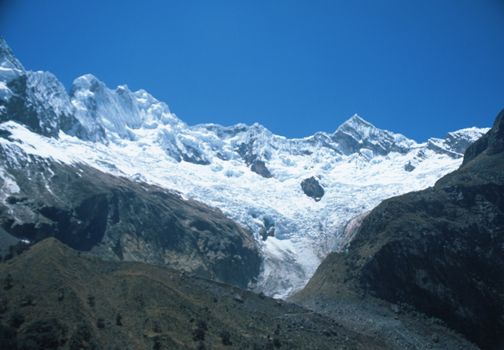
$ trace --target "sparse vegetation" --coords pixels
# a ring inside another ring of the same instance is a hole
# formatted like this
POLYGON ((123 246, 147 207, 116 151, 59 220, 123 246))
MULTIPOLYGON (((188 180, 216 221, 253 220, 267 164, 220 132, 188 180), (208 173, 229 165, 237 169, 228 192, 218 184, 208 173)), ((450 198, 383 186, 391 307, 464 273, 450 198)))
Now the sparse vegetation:
POLYGON ((17 348, 17 338, 16 330, 14 329, 0 324, 0 350, 13 350, 17 348))
POLYGON ((96 325, 98 329, 104 329, 106 326, 105 320, 102 318, 98 318, 96 322, 96 325))
POLYGON ((49 319, 47 320, 40 320, 30 323, 18 336, 18 347, 23 350, 58 349, 67 342, 67 336, 68 330, 66 326, 58 320, 54 319, 49 319))
POLYGON ((34 298, 34 297, 30 294, 25 296, 21 299, 20 306, 23 307, 31 306, 35 305, 34 298))
POLYGON ((95 299, 96 298, 92 295, 88 295, 87 300, 87 302, 89 306, 94 308, 96 304, 95 299))
POLYGON ((25 320, 24 316, 20 313, 18 312, 14 312, 11 316, 9 321, 9 325, 13 328, 17 329, 23 324, 25 320))
POLYGON ((30 248, 30 244, 23 242, 20 241, 14 245, 9 246, 7 254, 2 258, 1 254, 0 256, 0 261, 6 262, 19 255, 30 248))
POLYGON ((69 346, 70 350, 80 350, 85 349, 94 350, 98 350, 98 347, 95 341, 94 341, 91 328, 86 324, 78 324, 75 331, 72 335, 69 341, 69 346))
POLYGON ((65 296, 65 292, 64 289, 60 288, 59 290, 58 288, 57 296, 57 300, 61 302, 62 301, 63 301, 65 296))
POLYGON ((231 334, 227 331, 221 331, 220 334, 219 333, 223 345, 227 346, 232 345, 231 338, 231 334))
POLYGON ((5 298, 0 298, 0 315, 4 314, 8 309, 8 300, 5 298))
POLYGON ((8 273, 4 280, 3 287, 4 285, 4 290, 8 290, 12 288, 14 284, 13 283, 13 278, 11 274, 9 273, 8 273))
MULTIPOLYGON (((190 346, 196 349, 216 349, 221 348, 252 349, 254 342, 258 344, 258 349, 275 349, 275 337, 282 340, 281 348, 298 349, 334 349, 335 340, 319 336, 322 329, 332 329, 336 326, 328 318, 308 312, 297 306, 285 302, 278 308, 275 300, 245 291, 240 292, 245 302, 241 303, 234 300, 237 290, 233 287, 186 275, 182 276, 179 272, 144 264, 108 262, 78 254, 52 239, 39 243, 12 263, 0 265, 0 276, 6 276, 9 272, 14 281, 14 288, 3 292, 0 297, 18 310, 7 310, 0 320, 7 333, 18 332, 16 339, 22 337, 26 329, 31 326, 30 335, 23 344, 56 344, 65 341, 63 347, 72 350, 95 349, 126 349, 133 344, 142 349, 171 349, 176 350, 190 346), (293 320, 284 318, 284 314, 296 314, 296 320, 310 319, 311 330, 301 330, 291 326, 293 320), (55 316, 59 323, 32 325, 43 315, 50 313, 55 316), (29 307, 19 308, 20 303, 27 295, 31 295, 36 303, 29 307), (267 340, 263 336, 269 333, 273 334, 277 329, 281 334, 267 340), (283 338, 292 339, 292 343, 284 344, 283 338), (250 334, 250 337, 234 336, 234 334, 250 334), (258 313, 250 314, 251 307, 258 313), (58 296, 64 294, 63 303, 58 296), (43 262, 34 266, 33 261, 43 262), (18 284, 21 293, 16 293, 18 284)), ((373 347, 359 346, 367 341, 358 335, 352 334, 349 344, 354 349, 362 350, 373 347)))

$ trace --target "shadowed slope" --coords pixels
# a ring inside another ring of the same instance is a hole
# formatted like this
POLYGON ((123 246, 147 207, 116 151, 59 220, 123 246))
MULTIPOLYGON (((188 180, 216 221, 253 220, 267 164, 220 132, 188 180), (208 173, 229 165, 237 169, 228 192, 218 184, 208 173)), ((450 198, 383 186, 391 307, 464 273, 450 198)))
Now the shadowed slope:
POLYGON ((8 335, 12 341, 10 349, 16 349, 16 345, 22 349, 200 349, 331 349, 344 347, 354 349, 381 349, 380 344, 370 343, 367 338, 345 330, 333 321, 297 306, 175 271, 140 263, 106 262, 95 258, 82 256, 54 239, 48 238, 21 255, 0 265, 1 337, 0 344, 6 344, 8 335))
POLYGON ((332 254, 325 260, 305 289, 294 298, 305 304, 311 300, 322 297, 332 299, 368 294, 395 303, 405 303, 428 315, 438 317, 484 349, 501 349, 504 343, 504 216, 504 111, 499 114, 493 127, 486 135, 467 149, 463 166, 458 170, 440 179, 434 187, 423 191, 411 193, 384 201, 366 217, 346 253, 332 254))

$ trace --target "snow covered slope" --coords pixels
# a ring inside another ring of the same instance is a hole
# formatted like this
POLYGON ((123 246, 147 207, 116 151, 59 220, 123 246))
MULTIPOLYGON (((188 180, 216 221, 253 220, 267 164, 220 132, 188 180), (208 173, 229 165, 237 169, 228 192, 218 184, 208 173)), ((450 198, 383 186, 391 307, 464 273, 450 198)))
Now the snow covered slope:
MULTIPOLYGON (((350 220, 368 211, 388 197, 428 187, 445 174, 454 170, 460 165, 464 149, 488 130, 471 128, 451 133, 444 139, 433 139, 420 144, 399 134, 379 129, 356 115, 337 128, 334 133, 320 132, 306 138, 290 139, 274 134, 259 124, 249 125, 239 124, 228 127, 212 124, 189 126, 175 116, 165 103, 159 101, 143 90, 132 92, 124 85, 112 90, 92 75, 85 75, 75 80, 68 95, 50 73, 26 71, 15 59, 4 41, 0 41, 0 133, 8 135, 0 138, 0 144, 12 154, 13 161, 24 153, 37 155, 66 163, 83 163, 109 173, 179 191, 182 195, 219 208, 229 217, 251 230, 264 256, 263 268, 256 285, 251 287, 277 297, 285 297, 304 286, 324 257, 331 251, 343 249, 348 237, 344 229, 350 220), (324 195, 316 200, 301 188, 301 181, 311 177, 323 188, 324 195)), ((13 191, 16 185, 4 170, 0 175, 9 186, 1 191, 13 191)))

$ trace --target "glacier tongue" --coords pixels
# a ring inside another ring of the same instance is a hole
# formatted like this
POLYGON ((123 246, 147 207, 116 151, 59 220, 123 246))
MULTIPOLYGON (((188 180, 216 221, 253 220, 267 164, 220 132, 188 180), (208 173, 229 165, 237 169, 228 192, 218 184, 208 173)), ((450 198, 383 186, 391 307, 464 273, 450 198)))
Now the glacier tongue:
POLYGON ((69 95, 51 73, 25 71, 0 38, 0 122, 0 129, 10 132, 9 138, 0 137, 0 144, 16 154, 27 153, 67 163, 84 163, 110 173, 176 190, 183 195, 219 208, 229 217, 250 229, 263 253, 264 259, 262 272, 254 288, 276 297, 286 297, 304 286, 325 256, 331 251, 343 249, 350 235, 348 223, 391 196, 428 187, 441 177, 459 166, 464 148, 488 130, 473 128, 450 133, 445 139, 433 139, 420 144, 399 134, 377 128, 356 114, 332 133, 320 132, 306 138, 290 139, 273 134, 259 123, 249 126, 242 124, 226 127, 214 124, 189 126, 175 116, 166 105, 143 90, 133 92, 123 85, 111 90, 91 74, 75 79, 69 95), (314 178, 323 189, 323 196, 315 200, 304 193, 300 183, 309 178, 314 178), (17 104, 12 104, 12 79, 19 83, 16 87, 17 104))

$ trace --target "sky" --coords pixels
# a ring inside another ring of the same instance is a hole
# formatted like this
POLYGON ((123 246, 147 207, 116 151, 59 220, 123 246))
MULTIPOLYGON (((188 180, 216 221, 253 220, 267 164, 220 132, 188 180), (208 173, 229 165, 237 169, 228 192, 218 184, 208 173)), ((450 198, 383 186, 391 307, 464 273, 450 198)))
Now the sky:
POLYGON ((292 137, 304 137, 319 131, 330 132, 355 113, 379 127, 401 133, 420 142, 432 136, 442 137, 449 131, 472 126, 490 126, 498 112, 504 107, 504 0, 498 0, 306 0, 152 1, 55 0, 47 1, 19 0, 0 0, 0 36, 4 37, 26 69, 51 71, 69 88, 76 77, 90 72, 111 87, 126 83, 132 90, 144 89, 169 105, 172 112, 189 124, 212 122, 225 125, 259 122, 277 134, 292 137))

